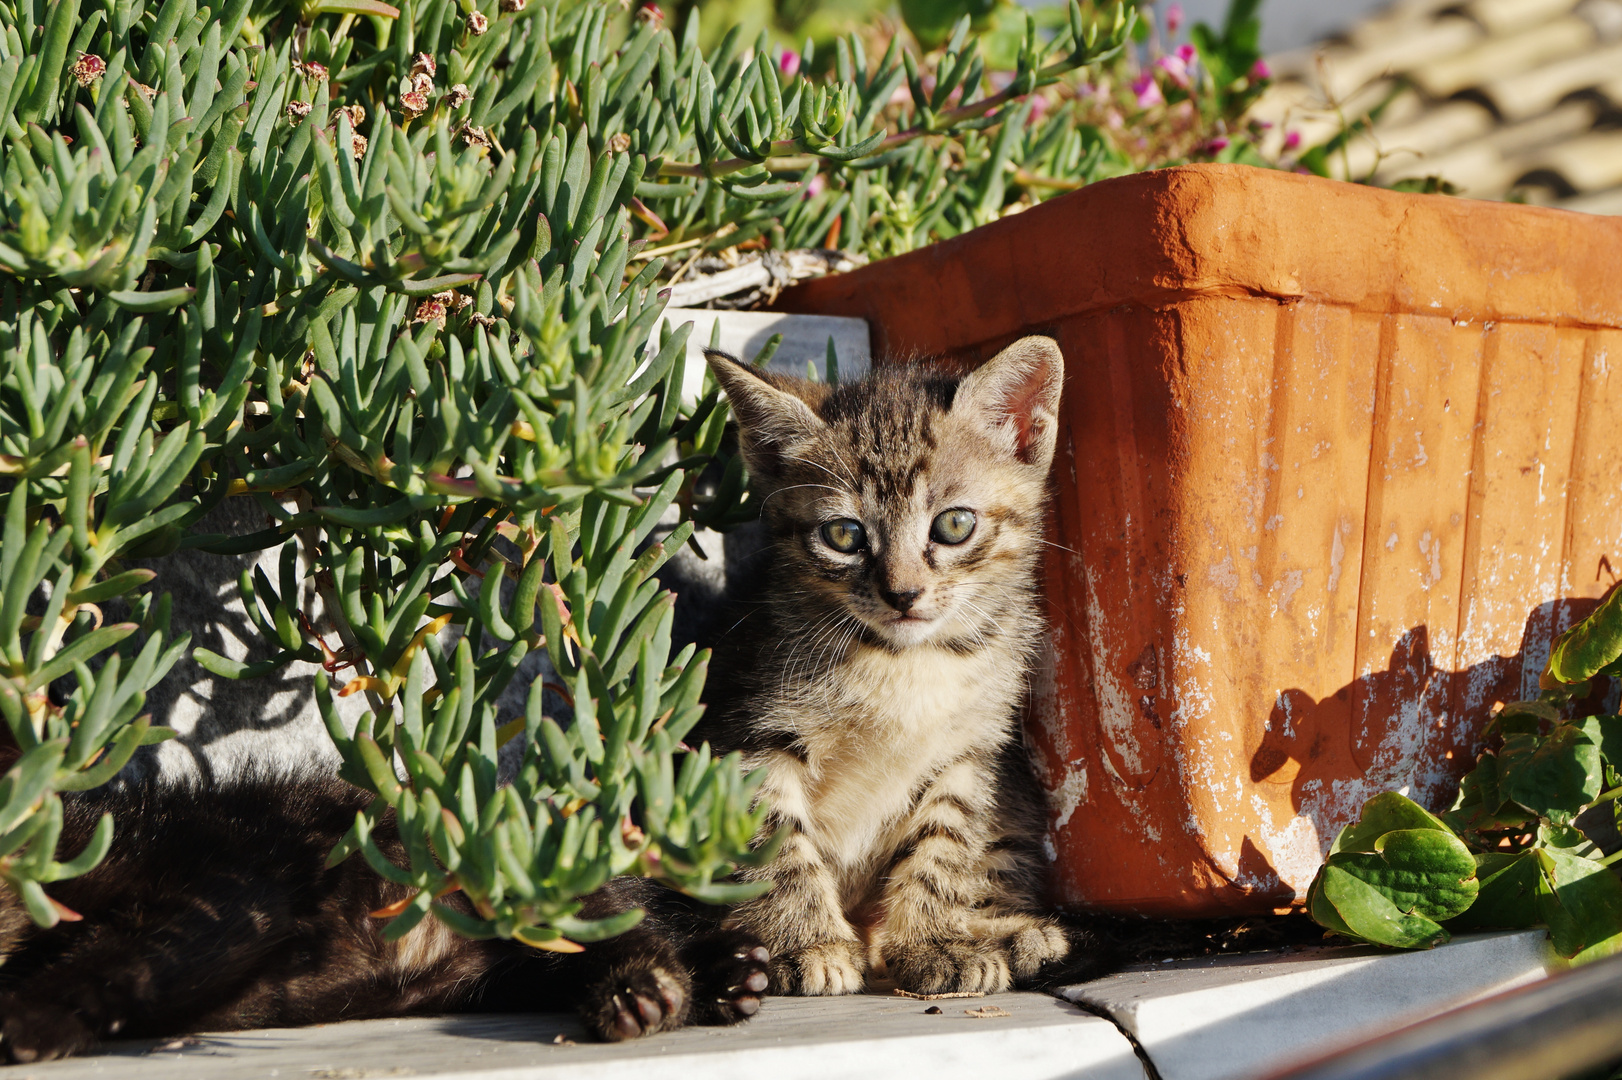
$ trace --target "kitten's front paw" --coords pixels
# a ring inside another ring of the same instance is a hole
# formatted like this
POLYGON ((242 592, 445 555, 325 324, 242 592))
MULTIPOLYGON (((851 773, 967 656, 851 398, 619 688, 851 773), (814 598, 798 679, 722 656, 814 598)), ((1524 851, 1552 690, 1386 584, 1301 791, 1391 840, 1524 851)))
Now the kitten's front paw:
POLYGON ((884 949, 884 959, 889 974, 903 990, 922 994, 975 992, 994 993, 1008 990, 1012 984, 1009 951, 1000 942, 964 938, 891 944, 884 949))
POLYGON ((94 1033, 73 1011, 61 1006, 25 1003, 11 996, 0 999, 0 1059, 11 1063, 26 1064, 53 1060, 78 1054, 90 1049, 97 1043, 94 1033))
POLYGON ((1068 936, 1060 925, 1043 920, 1032 919, 1032 925, 1010 934, 1006 940, 1010 969, 1015 979, 1023 979, 1034 976, 1043 965, 1063 960, 1071 953, 1071 946, 1068 936))
POLYGON ((608 1041, 620 1041, 680 1027, 686 1023, 690 995, 688 983, 681 975, 658 965, 620 970, 588 991, 587 1007, 582 1010, 585 1020, 598 1036, 608 1041))
POLYGON ((700 938, 688 946, 683 955, 693 973, 696 1019, 699 1023, 734 1024, 750 1018, 759 1010, 761 998, 768 987, 769 952, 759 939, 744 931, 723 931, 700 938))
POLYGON ((780 954, 772 959, 772 988, 775 993, 809 996, 830 996, 857 993, 863 989, 866 963, 863 947, 859 941, 835 940, 780 954))

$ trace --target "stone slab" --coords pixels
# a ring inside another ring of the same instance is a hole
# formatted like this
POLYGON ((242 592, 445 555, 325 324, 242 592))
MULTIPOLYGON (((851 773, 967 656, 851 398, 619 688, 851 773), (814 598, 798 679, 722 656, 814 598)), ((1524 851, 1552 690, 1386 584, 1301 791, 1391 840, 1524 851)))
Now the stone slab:
POLYGON ((1163 1080, 1231 1080, 1253 1077, 1431 1016, 1464 1003, 1544 977, 1557 963, 1543 930, 1465 935, 1431 951, 1398 953, 1371 947, 1322 947, 1291 952, 1177 961, 1134 969, 1061 991, 1065 998, 1102 1011, 1135 1038, 1163 1080))
MULTIPOLYGON (((687 342, 687 357, 683 385, 683 400, 697 401, 705 372, 703 349, 709 347, 718 324, 720 349, 747 362, 756 357, 773 334, 783 334, 783 340, 768 366, 769 370, 807 378, 809 362, 823 379, 829 338, 834 339, 840 379, 847 382, 866 374, 872 361, 868 322, 864 319, 839 316, 792 315, 780 313, 671 308, 664 312, 661 321, 673 329, 689 322, 694 325, 687 342)), ((657 346, 659 330, 657 326, 650 340, 657 346)))
POLYGON ((617 1045, 589 1042, 573 1016, 541 1014, 407 1018, 201 1036, 195 1044, 172 1050, 152 1041, 115 1043, 104 1055, 39 1065, 0 1068, 4 1080, 259 1080, 355 1080, 405 1076, 438 1080, 646 1080, 669 1077, 711 1080, 852 1080, 927 1077, 931 1080, 1144 1080, 1145 1074, 1128 1041, 1112 1025, 1045 994, 1014 993, 973 1000, 941 1001, 942 1016, 925 1015, 930 1003, 872 994, 830 999, 770 998, 754 1021, 734 1028, 694 1028, 617 1045), (964 1015, 964 1006, 997 1005, 1012 1016, 980 1020, 964 1015))

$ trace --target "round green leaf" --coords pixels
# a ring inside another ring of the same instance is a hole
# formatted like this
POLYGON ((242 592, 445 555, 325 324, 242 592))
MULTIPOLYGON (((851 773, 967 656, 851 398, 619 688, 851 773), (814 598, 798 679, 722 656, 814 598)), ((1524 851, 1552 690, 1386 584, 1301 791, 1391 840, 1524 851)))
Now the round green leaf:
POLYGON ((1383 893, 1347 870, 1335 865, 1327 865, 1321 871, 1322 895, 1353 935, 1373 943, 1403 948, 1428 948, 1449 940, 1448 932, 1429 918, 1402 911, 1383 893))
POLYGON ((1598 795, 1601 787, 1601 760, 1599 748, 1579 727, 1563 723, 1547 736, 1513 735, 1508 737, 1499 753, 1500 790, 1509 798, 1536 814, 1562 824, 1569 822, 1573 816, 1598 795))
POLYGON ((1537 899, 1539 912, 1549 929, 1555 948, 1562 956, 1582 960, 1593 959, 1622 950, 1622 882, 1606 867, 1597 862, 1555 850, 1541 849, 1534 852, 1541 869, 1537 899))
POLYGON ((1586 618, 1557 637, 1552 647, 1547 669, 1549 673, 1562 682, 1573 683, 1588 679, 1622 655, 1622 590, 1616 590, 1586 618))
POLYGON ((1343 851, 1371 852, 1375 850, 1377 841, 1387 833, 1399 830, 1430 829, 1446 831, 1446 826, 1442 821, 1411 800, 1395 792, 1387 792, 1372 797, 1365 803, 1358 821, 1344 828, 1331 848, 1330 855, 1343 851))
POLYGON ((1330 856, 1329 863, 1351 874, 1382 893, 1401 911, 1417 913, 1436 920, 1451 918, 1468 908, 1478 892, 1475 860, 1461 840, 1446 832, 1429 829, 1414 829, 1389 832, 1377 840, 1375 853, 1343 852, 1330 856))
POLYGON ((1540 867, 1535 851, 1516 852, 1491 852, 1476 856, 1479 891, 1473 904, 1449 923, 1451 929, 1505 928, 1518 929, 1535 925, 1541 921, 1538 905, 1540 867))

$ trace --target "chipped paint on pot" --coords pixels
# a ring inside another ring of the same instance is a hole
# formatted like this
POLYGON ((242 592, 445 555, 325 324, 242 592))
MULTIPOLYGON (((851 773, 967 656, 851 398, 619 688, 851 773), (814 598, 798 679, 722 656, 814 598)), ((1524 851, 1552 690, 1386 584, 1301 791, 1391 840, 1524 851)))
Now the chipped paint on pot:
POLYGON ((1051 802, 1056 891, 1066 904, 1173 915, 1258 911, 1299 901, 1331 840, 1370 795, 1392 788, 1439 808, 1473 760, 1492 705, 1532 694, 1552 634, 1591 608, 1622 572, 1622 387, 1610 374, 1622 339, 1622 221, 1549 210, 1398 193, 1237 166, 1190 166, 1100 183, 942 244, 788 291, 779 307, 870 319, 876 356, 926 354, 975 363, 1022 333, 1054 334, 1068 362, 1048 563, 1052 659, 1035 680, 1028 739, 1051 802))

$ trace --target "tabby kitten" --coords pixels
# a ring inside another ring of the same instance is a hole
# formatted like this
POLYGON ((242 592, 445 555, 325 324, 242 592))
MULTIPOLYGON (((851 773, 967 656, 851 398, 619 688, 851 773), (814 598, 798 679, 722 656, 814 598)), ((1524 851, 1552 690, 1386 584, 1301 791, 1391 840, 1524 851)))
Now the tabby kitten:
MULTIPOLYGON (((755 1013, 767 982, 767 953, 748 932, 719 930, 718 913, 644 880, 616 879, 586 901, 584 916, 595 919, 641 905, 649 917, 628 933, 572 955, 538 951, 512 941, 461 939, 430 917, 394 943, 382 938, 383 921, 370 915, 413 891, 382 880, 357 857, 326 868, 325 857, 367 803, 368 795, 330 777, 247 775, 208 786, 149 784, 67 797, 62 856, 81 850, 103 810, 113 811, 118 832, 108 857, 91 873, 50 886, 52 896, 83 917, 43 931, 31 924, 15 896, 0 886, 0 1061, 33 1062, 83 1052, 107 1037, 143 1037, 450 1011, 578 1011, 594 1035, 617 1040, 692 1023, 733 1024, 755 1013)), ((404 853, 390 816, 375 835, 386 854, 403 864, 404 853)), ((468 910, 458 893, 446 900, 468 910)))
POLYGON ((918 992, 1002 991, 1068 955, 1072 944, 1058 922, 1037 913, 1044 814, 1017 730, 1029 666, 1044 627, 1036 577, 1064 365, 1053 340, 1027 336, 961 380, 920 364, 884 367, 862 382, 833 388, 760 372, 715 351, 706 355, 738 419, 740 442, 770 537, 755 601, 718 644, 702 736, 719 749, 742 749, 748 767, 769 770, 762 794, 773 810, 767 827, 790 832, 778 858, 754 875, 774 882, 773 890, 735 910, 735 923, 760 937, 771 951, 772 992, 823 995, 859 992, 874 960, 903 988, 918 992))

